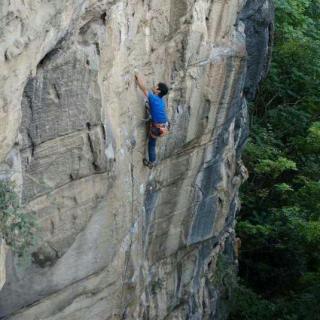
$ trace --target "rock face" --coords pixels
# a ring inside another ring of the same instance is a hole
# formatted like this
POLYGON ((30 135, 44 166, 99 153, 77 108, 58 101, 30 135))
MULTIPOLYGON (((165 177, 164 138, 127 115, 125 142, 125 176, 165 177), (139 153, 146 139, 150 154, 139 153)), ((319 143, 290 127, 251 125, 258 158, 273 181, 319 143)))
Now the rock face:
POLYGON ((241 13, 240 18, 245 24, 246 43, 248 56, 246 82, 244 88, 245 96, 250 100, 254 100, 256 92, 260 83, 267 75, 271 59, 271 53, 273 41, 274 21, 274 6, 272 0, 252 0, 247 1, 241 13))
POLYGON ((0 2, 0 142, 1 173, 17 181, 23 203, 36 214, 42 228, 40 246, 33 251, 33 264, 21 269, 10 254, 7 258, 7 281, 0 294, 0 318, 20 320, 188 319, 226 319, 225 301, 230 297, 223 276, 236 262, 234 243, 235 214, 239 208, 238 189, 246 173, 239 156, 247 136, 247 114, 245 97, 242 93, 245 85, 247 52, 260 64, 249 75, 246 85, 253 93, 266 68, 270 43, 271 19, 268 28, 260 26, 258 34, 252 31, 256 22, 271 14, 272 7, 267 0, 254 1, 166 0, 161 1, 121 0, 10 1, 4 0, 0 2), (136 67, 144 75, 148 86, 165 80, 171 88, 167 101, 172 127, 170 135, 158 141, 159 165, 151 171, 141 164, 146 151, 146 128, 143 96, 135 86, 133 74, 136 67), (244 21, 250 27, 246 44, 244 21), (254 47, 261 51, 257 56, 254 47))
POLYGON ((0 290, 1 290, 5 283, 6 279, 6 270, 5 266, 6 258, 6 252, 7 250, 6 245, 3 239, 0 239, 0 290))

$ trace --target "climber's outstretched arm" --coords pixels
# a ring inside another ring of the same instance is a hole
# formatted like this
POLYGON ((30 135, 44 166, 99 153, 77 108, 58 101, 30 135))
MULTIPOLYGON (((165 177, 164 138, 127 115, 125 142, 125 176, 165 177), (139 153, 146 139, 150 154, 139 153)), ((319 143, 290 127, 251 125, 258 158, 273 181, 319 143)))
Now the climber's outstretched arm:
POLYGON ((142 91, 147 98, 148 95, 148 91, 144 84, 142 79, 141 78, 137 73, 135 76, 136 82, 141 91, 142 91))

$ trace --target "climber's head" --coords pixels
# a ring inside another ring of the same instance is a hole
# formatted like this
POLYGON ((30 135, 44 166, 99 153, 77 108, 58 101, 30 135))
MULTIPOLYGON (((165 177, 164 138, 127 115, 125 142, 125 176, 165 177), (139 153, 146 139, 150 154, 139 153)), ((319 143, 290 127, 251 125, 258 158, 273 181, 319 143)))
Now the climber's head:
POLYGON ((152 89, 154 90, 152 90, 154 94, 159 95, 157 96, 161 97, 165 96, 168 92, 168 88, 166 84, 161 82, 160 82, 152 89))

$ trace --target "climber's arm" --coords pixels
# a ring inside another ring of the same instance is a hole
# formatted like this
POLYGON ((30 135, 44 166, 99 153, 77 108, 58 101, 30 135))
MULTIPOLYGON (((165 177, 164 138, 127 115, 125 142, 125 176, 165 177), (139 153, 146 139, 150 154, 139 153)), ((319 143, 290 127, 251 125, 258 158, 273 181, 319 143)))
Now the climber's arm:
POLYGON ((141 91, 142 91, 147 98, 148 95, 148 91, 144 84, 142 79, 141 78, 137 73, 135 76, 136 82, 141 91))

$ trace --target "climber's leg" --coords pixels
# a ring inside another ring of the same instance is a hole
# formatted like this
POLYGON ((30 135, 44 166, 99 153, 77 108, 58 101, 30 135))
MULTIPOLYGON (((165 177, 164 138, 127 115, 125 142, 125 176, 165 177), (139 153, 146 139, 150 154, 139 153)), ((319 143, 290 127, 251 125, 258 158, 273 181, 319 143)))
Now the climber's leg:
POLYGON ((150 136, 149 137, 148 148, 149 160, 152 164, 153 163, 156 161, 156 139, 150 136))
POLYGON ((144 158, 143 160, 143 164, 151 169, 156 165, 156 139, 159 135, 160 137, 160 129, 152 125, 151 124, 150 128, 148 140, 148 152, 149 160, 148 160, 144 158))

